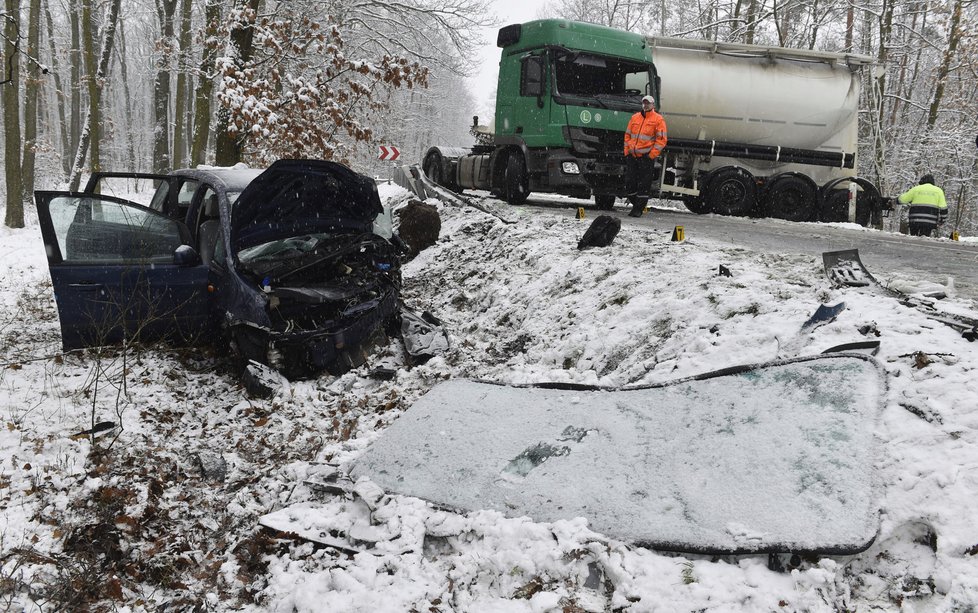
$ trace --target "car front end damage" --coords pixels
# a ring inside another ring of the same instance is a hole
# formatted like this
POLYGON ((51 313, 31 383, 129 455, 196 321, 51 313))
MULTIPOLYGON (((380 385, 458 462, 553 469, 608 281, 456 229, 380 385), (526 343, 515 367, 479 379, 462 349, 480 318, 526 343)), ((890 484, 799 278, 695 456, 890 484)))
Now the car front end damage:
POLYGON ((304 378, 323 371, 340 374, 363 363, 371 346, 385 340, 385 330, 397 314, 400 288, 400 270, 396 246, 373 233, 360 234, 324 234, 295 237, 263 245, 240 253, 241 273, 250 313, 245 317, 228 315, 227 326, 236 352, 243 358, 267 364, 291 378, 304 378))

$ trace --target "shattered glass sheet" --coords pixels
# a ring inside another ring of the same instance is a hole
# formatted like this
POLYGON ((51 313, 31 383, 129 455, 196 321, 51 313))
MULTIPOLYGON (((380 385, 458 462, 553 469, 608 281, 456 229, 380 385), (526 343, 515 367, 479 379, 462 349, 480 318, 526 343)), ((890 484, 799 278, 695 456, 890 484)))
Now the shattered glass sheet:
POLYGON ((541 522, 584 516, 591 529, 615 538, 658 549, 710 553, 784 552, 855 553, 869 547, 879 527, 873 468, 877 452, 874 432, 884 392, 882 368, 868 356, 840 354, 731 369, 659 386, 616 391, 514 387, 459 380, 439 384, 401 416, 354 464, 353 477, 366 476, 389 492, 422 498, 442 507, 463 511, 494 509, 510 517, 527 516, 541 522))

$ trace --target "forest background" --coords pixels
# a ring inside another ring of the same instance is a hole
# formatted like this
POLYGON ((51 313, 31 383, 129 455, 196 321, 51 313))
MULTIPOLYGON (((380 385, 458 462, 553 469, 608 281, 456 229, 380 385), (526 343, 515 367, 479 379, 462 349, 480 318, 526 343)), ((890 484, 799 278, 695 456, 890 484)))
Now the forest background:
MULTIPOLYGON (((480 48, 494 43, 479 34, 488 26, 501 25, 488 0, 287 0, 3 0, 0 99, 2 104, 5 226, 23 228, 35 189, 78 186, 84 174, 96 170, 159 172, 201 164, 228 166, 242 161, 258 167, 283 156, 342 160, 362 172, 383 176, 391 162, 378 160, 378 146, 396 144, 405 163, 419 160, 428 145, 472 142, 467 132, 477 108, 464 79, 477 69, 480 48)), ((860 174, 877 182, 885 196, 900 193, 925 172, 934 173, 947 195, 952 225, 964 235, 978 233, 978 2, 974 0, 652 0, 553 0, 538 15, 586 21, 648 34, 865 54, 878 59, 876 69, 864 71, 860 120, 860 174)))

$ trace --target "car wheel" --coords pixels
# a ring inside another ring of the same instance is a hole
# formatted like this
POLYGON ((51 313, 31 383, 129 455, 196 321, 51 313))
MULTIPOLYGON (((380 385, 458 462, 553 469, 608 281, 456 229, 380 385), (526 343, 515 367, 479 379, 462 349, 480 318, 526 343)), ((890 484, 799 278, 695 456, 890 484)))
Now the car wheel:
POLYGON ((816 212, 816 190, 810 183, 798 176, 782 175, 771 182, 765 192, 764 198, 763 209, 766 216, 798 222, 812 220, 816 212))
POLYGON ((529 194, 528 175, 522 154, 514 152, 508 156, 505 172, 505 198, 508 203, 512 205, 518 205, 525 202, 529 194))
POLYGON ((726 168, 718 171, 710 178, 705 191, 704 199, 709 207, 716 213, 733 216, 746 216, 756 207, 756 187, 752 175, 743 169, 737 168, 726 168))

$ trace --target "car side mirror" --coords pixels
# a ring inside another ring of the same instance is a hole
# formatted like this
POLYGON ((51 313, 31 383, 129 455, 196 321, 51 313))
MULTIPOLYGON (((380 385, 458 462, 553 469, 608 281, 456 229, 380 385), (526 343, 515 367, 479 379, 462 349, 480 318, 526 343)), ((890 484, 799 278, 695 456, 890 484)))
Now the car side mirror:
POLYGON ((173 263, 178 266, 188 267, 197 265, 201 263, 201 257, 195 249, 189 245, 181 245, 174 251, 173 258, 173 263))

